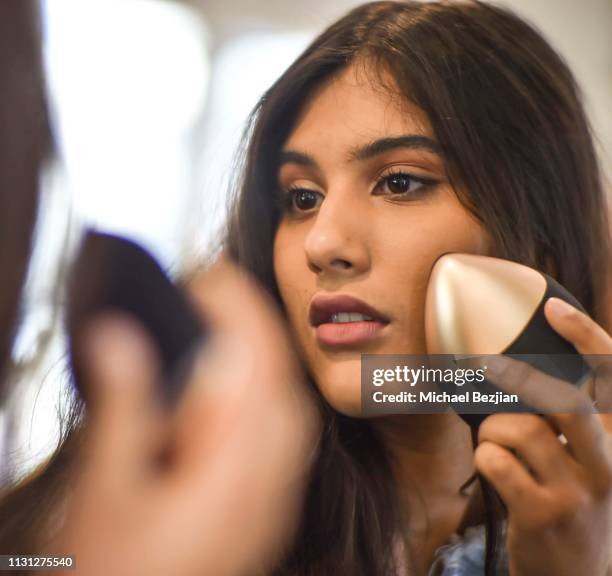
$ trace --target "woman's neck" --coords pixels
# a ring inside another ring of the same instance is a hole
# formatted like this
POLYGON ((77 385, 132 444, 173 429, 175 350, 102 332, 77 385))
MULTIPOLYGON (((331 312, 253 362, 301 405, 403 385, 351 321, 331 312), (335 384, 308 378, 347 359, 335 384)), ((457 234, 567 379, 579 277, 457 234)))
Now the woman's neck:
POLYGON ((386 449, 390 459, 405 522, 405 538, 411 550, 412 559, 424 574, 433 559, 434 551, 447 541, 452 534, 457 531, 464 517, 472 493, 461 493, 460 488, 473 473, 473 446, 469 427, 454 413, 443 414, 394 416, 372 420, 371 425, 386 449))

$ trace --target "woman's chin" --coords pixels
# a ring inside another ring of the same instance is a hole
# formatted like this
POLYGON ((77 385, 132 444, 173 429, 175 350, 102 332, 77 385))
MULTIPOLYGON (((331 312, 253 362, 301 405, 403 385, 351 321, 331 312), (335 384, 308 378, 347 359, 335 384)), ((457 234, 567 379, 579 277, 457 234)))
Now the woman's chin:
POLYGON ((344 360, 333 363, 328 363, 320 370, 316 371, 316 381, 319 389, 327 402, 337 411, 347 416, 354 417, 361 417, 361 363, 359 358, 348 360, 344 360))

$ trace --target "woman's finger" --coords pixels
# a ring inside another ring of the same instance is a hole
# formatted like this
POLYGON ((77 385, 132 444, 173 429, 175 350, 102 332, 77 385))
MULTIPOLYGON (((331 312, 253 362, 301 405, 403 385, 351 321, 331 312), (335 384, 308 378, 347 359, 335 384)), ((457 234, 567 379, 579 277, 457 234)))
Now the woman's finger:
POLYGON ((552 297, 548 299, 544 307, 544 312, 547 320, 556 332, 575 346, 579 353, 586 356, 589 362, 588 356, 604 356, 600 358, 593 358, 594 368, 600 362, 609 362, 612 354, 612 337, 590 317, 561 299, 552 297))
POLYGON ((187 286, 189 293, 213 335, 222 332, 238 332, 244 335, 247 340, 251 339, 255 346, 262 341, 261 335, 265 333, 269 336, 277 336, 280 331, 280 317, 271 298, 257 284, 250 274, 227 259, 220 259, 209 269, 194 276, 187 286), (272 330, 271 335, 265 330, 272 330))
POLYGON ((533 471, 538 482, 551 485, 567 483, 574 481, 576 476, 576 464, 560 442, 555 433, 542 417, 531 414, 504 414, 493 414, 484 420, 479 428, 478 437, 480 442, 488 441, 515 451, 533 471))
POLYGON ((516 394, 522 402, 534 408, 543 415, 558 412, 568 412, 583 411, 589 413, 593 412, 591 399, 584 391, 568 382, 550 375, 532 366, 527 362, 505 355, 486 356, 486 369, 487 379, 499 389, 510 394, 516 394))
POLYGON ((554 414, 550 417, 568 440, 568 445, 575 459, 583 464, 588 473, 589 479, 596 488, 604 492, 609 489, 612 482, 612 456, 610 452, 608 435, 598 414, 572 413, 567 414, 554 414))
POLYGON ((610 455, 608 455, 606 433, 598 416, 594 411, 591 399, 581 390, 561 380, 552 377, 534 368, 528 364, 509 357, 497 356, 487 359, 487 377, 495 386, 508 393, 516 393, 520 400, 532 406, 541 413, 546 414, 553 424, 567 439, 569 448, 575 460, 585 466, 591 474, 605 477, 608 473, 610 455))
POLYGON ((539 496, 543 493, 543 489, 509 450, 495 443, 485 440, 479 444, 474 453, 474 461, 476 467, 494 487, 509 508, 528 510, 537 510, 540 505, 539 496))
MULTIPOLYGON (((205 467, 210 459, 202 456, 221 443, 252 447, 251 452, 261 451, 260 459, 268 456, 269 452, 257 444, 266 441, 266 432, 277 420, 285 423, 284 437, 289 438, 293 432, 308 434, 311 427, 305 414, 313 412, 309 407, 310 401, 305 396, 305 381, 281 319, 270 298, 245 272, 227 261, 220 261, 208 271, 194 277, 189 286, 191 294, 209 327, 209 337, 177 413, 183 465, 187 476, 193 476, 197 468, 205 467)), ((297 442, 294 449, 300 453, 301 444, 297 442)))
POLYGON ((604 415, 609 418, 612 413, 612 355, 610 361, 605 363, 601 362, 594 370, 589 381, 589 386, 587 391, 591 397, 595 402, 595 406, 597 410, 602 416, 604 415))
POLYGON ((612 337, 600 326, 588 316, 565 302, 557 298, 550 298, 546 303, 544 309, 547 320, 558 333, 573 344, 593 369, 593 373, 586 386, 586 391, 596 402, 595 406, 600 415, 601 422, 608 433, 612 433, 612 337))

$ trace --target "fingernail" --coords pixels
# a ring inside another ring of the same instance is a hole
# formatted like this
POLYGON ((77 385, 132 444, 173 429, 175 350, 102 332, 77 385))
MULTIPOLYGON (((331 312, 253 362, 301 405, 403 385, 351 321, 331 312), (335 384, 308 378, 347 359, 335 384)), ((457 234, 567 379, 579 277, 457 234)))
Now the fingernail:
POLYGON ((85 338, 85 351, 88 362, 95 372, 103 377, 108 386, 113 386, 115 382, 123 383, 135 367, 143 364, 153 366, 157 362, 150 345, 146 342, 144 332, 132 321, 120 315, 109 315, 105 317, 96 318, 86 329, 85 338))
POLYGON ((555 314, 562 316, 566 316, 572 314, 575 310, 575 308, 563 300, 555 297, 551 297, 548 301, 550 306, 555 314))

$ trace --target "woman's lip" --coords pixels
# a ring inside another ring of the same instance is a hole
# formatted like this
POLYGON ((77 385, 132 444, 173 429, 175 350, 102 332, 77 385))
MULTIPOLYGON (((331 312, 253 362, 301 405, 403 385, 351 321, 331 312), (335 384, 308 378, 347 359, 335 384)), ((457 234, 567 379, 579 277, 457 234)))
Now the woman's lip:
POLYGON ((332 295, 316 294, 311 302, 309 309, 309 320, 311 325, 316 327, 324 323, 329 323, 333 315, 339 313, 359 313, 368 317, 374 321, 383 324, 389 323, 389 319, 369 304, 353 296, 347 295, 332 295))
POLYGON ((389 323, 374 320, 372 321, 344 322, 345 323, 322 323, 316 327, 316 338, 321 345, 330 346, 342 346, 364 344, 380 336, 381 332, 389 323))

